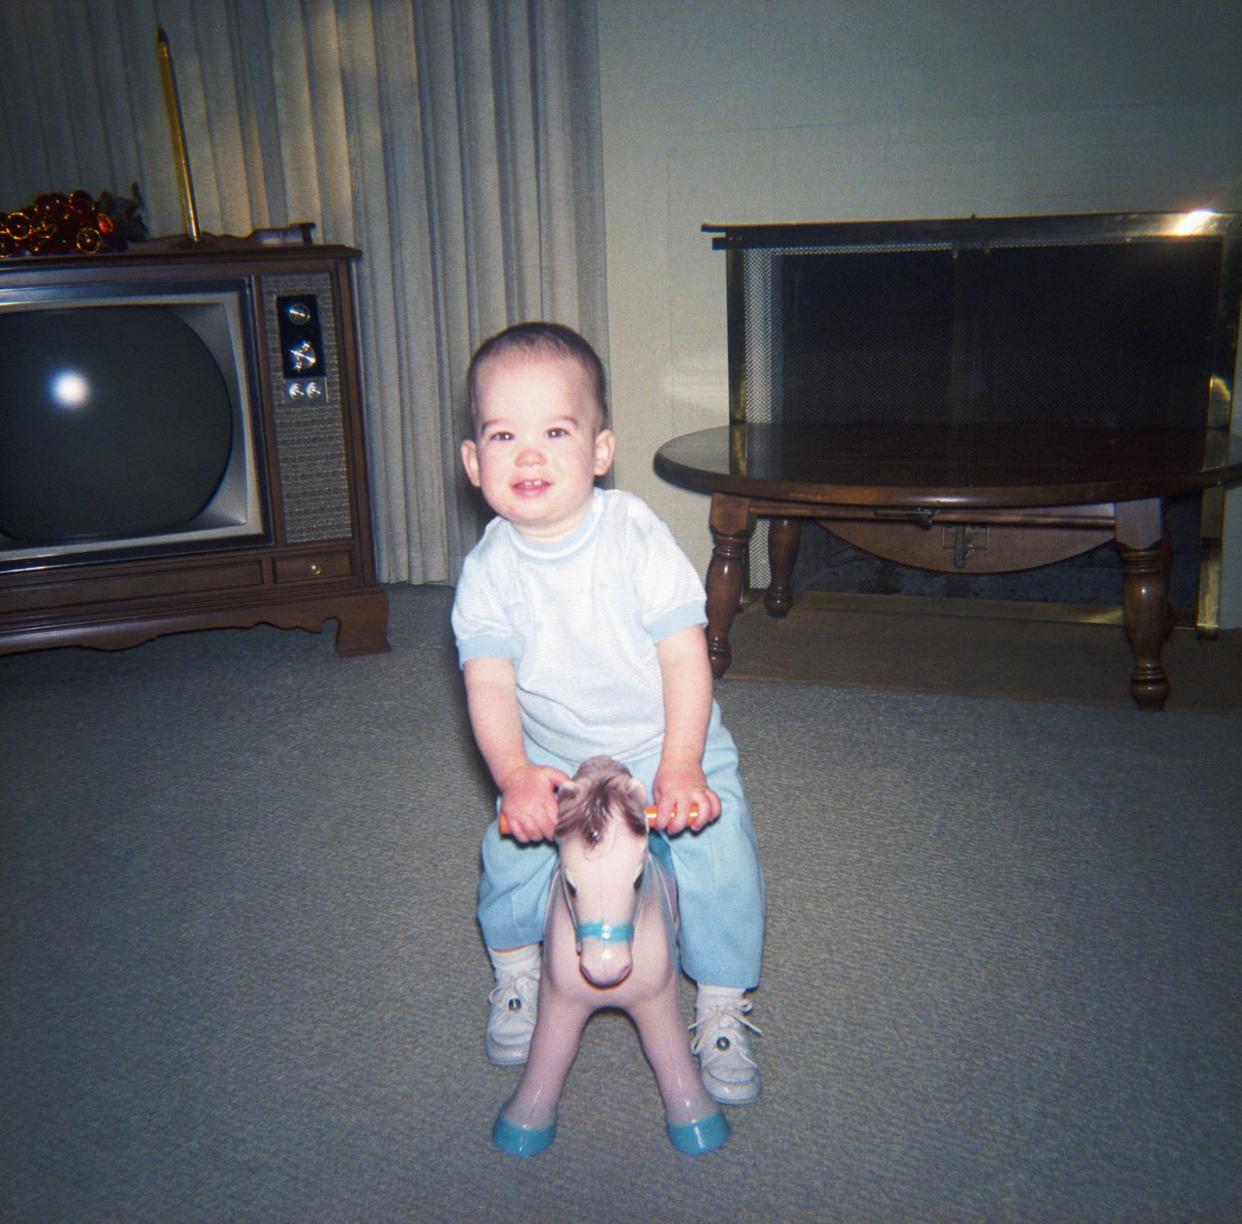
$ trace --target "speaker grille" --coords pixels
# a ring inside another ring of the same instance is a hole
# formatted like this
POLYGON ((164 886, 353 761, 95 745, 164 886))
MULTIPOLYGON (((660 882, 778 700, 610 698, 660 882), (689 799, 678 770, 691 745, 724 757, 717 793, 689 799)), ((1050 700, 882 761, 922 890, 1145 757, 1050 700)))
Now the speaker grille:
POLYGON ((351 537, 352 526, 337 335, 336 307, 330 275, 307 273, 262 277, 262 309, 267 347, 267 374, 272 397, 285 543, 298 543, 351 537), (276 302, 278 295, 313 296, 317 306, 323 345, 323 374, 327 393, 321 401, 294 401, 286 397, 276 302))

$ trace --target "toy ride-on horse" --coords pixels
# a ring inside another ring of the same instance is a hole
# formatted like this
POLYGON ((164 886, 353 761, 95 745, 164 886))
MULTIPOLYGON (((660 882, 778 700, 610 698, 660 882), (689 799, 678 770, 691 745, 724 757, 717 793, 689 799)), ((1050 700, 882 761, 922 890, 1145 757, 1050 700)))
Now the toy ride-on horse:
POLYGON ((545 1150, 555 1139, 558 1100, 588 1019, 600 1007, 626 1010, 635 1023, 662 1096, 668 1138, 679 1151, 693 1155, 719 1148, 729 1138, 730 1126, 701 1081, 678 1002, 677 903, 673 877, 650 852, 644 786, 622 765, 604 756, 585 761, 572 781, 561 785, 556 839, 561 861, 550 888, 545 919, 537 1017, 528 1060, 515 1092, 500 1111, 493 1128, 494 1142, 510 1155, 529 1156, 545 1150))

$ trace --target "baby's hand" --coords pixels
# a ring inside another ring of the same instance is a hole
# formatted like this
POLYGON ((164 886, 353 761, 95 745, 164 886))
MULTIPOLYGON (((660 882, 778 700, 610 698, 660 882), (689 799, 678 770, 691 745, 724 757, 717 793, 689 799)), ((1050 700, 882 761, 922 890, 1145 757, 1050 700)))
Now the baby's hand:
POLYGON ((688 828, 696 832, 720 816, 721 802, 718 795, 708 785, 702 769, 697 766, 684 766, 662 765, 656 774, 653 785, 653 795, 656 805, 656 815, 652 826, 673 836, 688 828))
POLYGON ((556 789, 570 777, 565 772, 550 766, 525 765, 506 776, 503 782, 500 815, 501 831, 524 843, 553 839, 558 817, 556 789))

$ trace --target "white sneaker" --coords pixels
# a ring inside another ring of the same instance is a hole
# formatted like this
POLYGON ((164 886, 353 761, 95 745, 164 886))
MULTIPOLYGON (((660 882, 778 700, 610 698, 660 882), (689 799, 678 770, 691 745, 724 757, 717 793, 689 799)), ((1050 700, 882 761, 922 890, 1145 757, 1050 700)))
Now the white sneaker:
POLYGON ((695 1021, 690 1027, 695 1033, 690 1049, 698 1057, 704 1086, 717 1102, 735 1105, 751 1103, 760 1095, 761 1077, 753 1055, 750 1033, 761 1035, 760 1029, 744 1017, 753 1009, 749 1000, 711 1000, 697 1008, 695 1021))
POLYGON ((534 970, 504 977, 489 994, 490 1011, 486 1034, 486 1049, 489 1060, 496 1066, 514 1066, 526 1063, 537 1016, 537 1002, 540 973, 538 965, 534 970))

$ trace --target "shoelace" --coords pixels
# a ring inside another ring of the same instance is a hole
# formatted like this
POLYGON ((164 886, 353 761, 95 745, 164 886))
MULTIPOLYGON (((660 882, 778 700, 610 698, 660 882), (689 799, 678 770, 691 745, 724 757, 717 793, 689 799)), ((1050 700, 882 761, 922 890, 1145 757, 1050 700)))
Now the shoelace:
MULTIPOLYGON (((746 999, 736 1004, 723 1003, 712 1006, 699 1015, 689 1028, 695 1035, 691 1043, 691 1052, 698 1057, 709 1047, 714 1045, 720 1036, 726 1035, 726 1030, 735 1030, 743 1027, 762 1037, 762 1031, 745 1017, 752 1011, 752 1003, 746 999)), ((742 1043, 729 1042, 733 1049, 746 1061, 754 1065, 742 1043)))
POLYGON ((527 1007, 538 992, 539 974, 520 973, 497 984, 489 994, 489 1003, 494 1005, 503 1003, 507 1006, 513 998, 519 1001, 521 1008, 527 1007))

